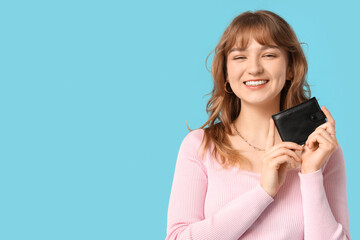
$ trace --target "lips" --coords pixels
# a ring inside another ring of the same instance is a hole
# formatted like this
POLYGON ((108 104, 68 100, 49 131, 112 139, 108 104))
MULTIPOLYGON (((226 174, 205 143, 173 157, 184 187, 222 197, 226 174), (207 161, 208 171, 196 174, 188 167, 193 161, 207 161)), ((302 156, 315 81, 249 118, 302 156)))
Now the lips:
POLYGON ((245 80, 244 85, 249 86, 258 86, 267 84, 269 81, 270 80, 254 80, 256 81, 252 80, 248 80, 250 81, 246 81, 245 80))
POLYGON ((245 80, 244 83, 250 81, 270 81, 266 79, 248 79, 250 80, 245 80))
POLYGON ((269 81, 270 80, 250 80, 243 82, 246 88, 254 90, 259 89, 265 86, 269 81))

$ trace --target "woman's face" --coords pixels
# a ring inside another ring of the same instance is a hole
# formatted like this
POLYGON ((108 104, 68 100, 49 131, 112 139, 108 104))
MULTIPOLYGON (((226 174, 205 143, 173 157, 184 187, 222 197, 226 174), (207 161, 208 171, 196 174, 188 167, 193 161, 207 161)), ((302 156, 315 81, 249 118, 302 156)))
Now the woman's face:
POLYGON ((236 96, 247 103, 256 104, 267 104, 277 100, 284 86, 286 80, 287 64, 288 60, 286 51, 275 46, 275 44, 271 46, 266 46, 260 44, 252 38, 249 43, 247 49, 240 49, 233 47, 230 51, 227 58, 227 77, 231 87, 236 96))

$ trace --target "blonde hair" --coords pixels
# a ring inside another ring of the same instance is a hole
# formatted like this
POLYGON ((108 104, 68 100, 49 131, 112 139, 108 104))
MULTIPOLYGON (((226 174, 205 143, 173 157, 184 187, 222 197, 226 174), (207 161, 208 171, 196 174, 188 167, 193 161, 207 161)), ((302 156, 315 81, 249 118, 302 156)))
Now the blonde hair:
MULTIPOLYGON (((206 62, 213 51, 215 52, 211 67, 211 72, 214 82, 214 86, 212 91, 206 95, 212 94, 206 106, 206 111, 209 117, 205 124, 199 128, 203 129, 207 125, 209 126, 204 129, 204 137, 201 144, 205 143, 202 154, 203 158, 206 149, 210 148, 210 143, 214 143, 212 154, 223 167, 239 166, 243 163, 248 162, 248 159, 237 150, 233 149, 226 134, 233 135, 231 129, 231 124, 239 115, 241 108, 241 103, 239 98, 234 94, 229 94, 224 91, 224 84, 226 79, 227 59, 229 50, 236 44, 241 48, 246 48, 251 36, 259 43, 263 45, 272 45, 273 41, 278 46, 286 51, 288 55, 288 63, 293 79, 287 80, 281 92, 280 107, 280 111, 289 108, 309 99, 311 95, 310 88, 306 80, 306 76, 308 69, 307 61, 303 51, 294 31, 288 23, 283 18, 272 12, 264 10, 259 10, 254 12, 248 11, 241 14, 234 18, 223 34, 215 49, 206 57, 206 62)), ((188 126, 189 131, 193 131, 188 126)))

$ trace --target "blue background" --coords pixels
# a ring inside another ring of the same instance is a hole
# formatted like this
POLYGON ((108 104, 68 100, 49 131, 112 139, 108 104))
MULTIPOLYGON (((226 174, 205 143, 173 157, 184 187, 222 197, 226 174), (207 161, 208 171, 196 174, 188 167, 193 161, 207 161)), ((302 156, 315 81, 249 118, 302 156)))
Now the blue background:
POLYGON ((308 80, 314 96, 330 110, 336 121, 338 140, 344 151, 347 169, 348 195, 352 239, 360 239, 359 218, 358 170, 360 166, 358 157, 359 115, 359 36, 358 25, 360 18, 357 1, 287 1, 283 0, 261 1, 129 1, 14 1, 0 3, 0 207, 0 239, 165 239, 166 233, 167 209, 177 155, 181 142, 188 132, 185 122, 193 129, 200 127, 207 119, 205 109, 209 96, 204 96, 212 90, 212 78, 205 66, 206 57, 216 45, 226 27, 234 17, 244 11, 264 9, 274 11, 290 23, 303 45, 309 64, 308 80))

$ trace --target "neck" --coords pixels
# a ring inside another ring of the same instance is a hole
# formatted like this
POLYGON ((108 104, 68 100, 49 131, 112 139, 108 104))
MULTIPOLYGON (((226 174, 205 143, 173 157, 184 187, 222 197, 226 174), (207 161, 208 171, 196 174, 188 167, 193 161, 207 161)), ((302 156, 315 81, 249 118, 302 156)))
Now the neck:
MULTIPOLYGON (((235 125, 241 135, 253 145, 265 149, 266 144, 268 135, 269 127, 269 120, 273 114, 279 113, 280 109, 280 96, 265 104, 257 104, 257 105, 241 101, 241 111, 238 117, 234 122, 235 125)), ((277 129, 275 129, 275 143, 281 141, 280 137, 278 133, 277 129)))

